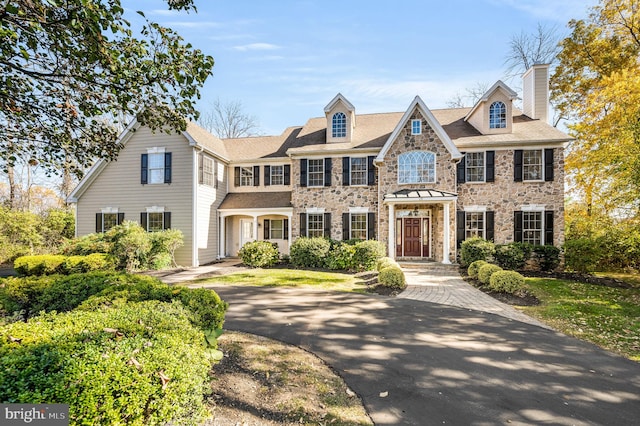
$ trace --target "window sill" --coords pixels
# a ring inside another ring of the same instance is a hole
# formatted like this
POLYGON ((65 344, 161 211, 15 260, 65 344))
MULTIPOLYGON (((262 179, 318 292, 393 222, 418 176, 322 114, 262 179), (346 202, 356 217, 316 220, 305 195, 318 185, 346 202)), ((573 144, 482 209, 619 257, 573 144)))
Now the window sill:
POLYGON ((545 183, 545 181, 544 179, 528 180, 523 179, 522 183, 545 183))

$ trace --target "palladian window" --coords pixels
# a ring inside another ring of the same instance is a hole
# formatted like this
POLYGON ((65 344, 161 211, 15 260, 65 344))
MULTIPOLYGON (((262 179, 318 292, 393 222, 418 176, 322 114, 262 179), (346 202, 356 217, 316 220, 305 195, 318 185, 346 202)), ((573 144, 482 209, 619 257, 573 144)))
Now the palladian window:
POLYGON ((489 111, 490 129, 498 128, 506 128, 506 107, 504 103, 499 101, 496 101, 491 104, 489 111))
POLYGON ((435 183, 435 153, 424 151, 412 151, 400 155, 398 162, 398 183, 402 184, 423 183, 435 183))
POLYGON ((332 138, 341 138, 347 136, 347 122, 346 115, 342 112, 338 112, 333 115, 332 122, 332 138))

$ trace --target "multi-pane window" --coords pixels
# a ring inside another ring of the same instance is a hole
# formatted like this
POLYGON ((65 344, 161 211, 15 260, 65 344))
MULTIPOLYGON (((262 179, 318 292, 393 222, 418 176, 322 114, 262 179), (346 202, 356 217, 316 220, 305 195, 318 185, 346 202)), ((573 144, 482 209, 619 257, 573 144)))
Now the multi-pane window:
POLYGON ((506 128, 506 107, 504 103, 499 101, 496 101, 491 104, 489 111, 490 129, 498 128, 506 128))
POLYGON ((418 135, 422 134, 422 121, 419 119, 413 119, 411 122, 411 134, 414 135, 418 135))
POLYGON ((356 239, 367 240, 367 213, 352 213, 350 219, 350 239, 356 239))
POLYGON ((308 187, 320 186, 324 186, 324 159, 308 159, 308 187))
POLYGON ((367 185, 367 157, 351 157, 350 160, 350 185, 367 185))
POLYGON ((324 237, 324 214, 307 214, 307 237, 324 237))
POLYGON ((342 112, 338 112, 333 115, 332 122, 332 137, 337 138, 346 137, 346 130, 347 126, 346 119, 346 115, 342 112))
POLYGON ((474 152, 465 154, 466 172, 466 182, 485 182, 485 152, 474 152))
POLYGON ((284 167, 285 166, 281 165, 270 166, 270 184, 273 185, 283 185, 284 183, 284 167))
POLYGON ((240 185, 243 186, 253 186, 253 167, 241 167, 240 170, 240 185))
POLYGON ((435 157, 434 153, 425 151, 414 151, 410 152, 404 153, 399 156, 398 183, 402 184, 419 183, 435 183, 435 157))
POLYGON ((523 212, 522 217, 523 227, 522 242, 529 243, 535 245, 543 245, 542 235, 543 227, 542 216, 542 212, 538 211, 536 212, 523 212))
POLYGON ((484 212, 465 212, 465 239, 476 237, 485 238, 485 216, 484 212))
POLYGON ((214 186, 214 182, 215 176, 214 169, 215 165, 213 159, 206 156, 202 158, 202 184, 210 186, 214 186))
POLYGON ((523 150, 523 180, 543 180, 543 161, 542 150, 523 150))
POLYGON ((164 228, 164 212, 147 212, 147 231, 151 232, 158 231, 162 231, 164 228))
POLYGON ((269 224, 270 222, 269 235, 270 239, 283 239, 284 231, 284 220, 279 219, 281 220, 270 220, 269 224))
POLYGON ((103 216, 102 225, 102 231, 105 232, 117 225, 118 214, 116 213, 103 213, 102 216, 103 216))
POLYGON ((148 183, 153 184, 160 183, 164 183, 165 179, 165 153, 164 152, 160 153, 148 153, 148 183))

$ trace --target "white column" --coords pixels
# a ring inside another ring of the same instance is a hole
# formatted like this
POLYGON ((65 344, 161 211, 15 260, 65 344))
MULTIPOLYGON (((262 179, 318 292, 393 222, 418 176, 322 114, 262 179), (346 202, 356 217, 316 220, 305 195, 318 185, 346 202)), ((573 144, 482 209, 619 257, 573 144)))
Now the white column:
POLYGON ((288 218, 288 236, 287 245, 288 243, 287 251, 289 254, 289 250, 291 246, 292 236, 292 214, 288 214, 287 216, 288 218))
POLYGON ((395 208, 394 204, 389 204, 389 216, 388 221, 389 221, 388 244, 388 256, 393 259, 395 259, 395 231, 396 233, 395 227, 396 223, 395 218, 395 208))
POLYGON ((258 216, 254 216, 253 220, 254 220, 253 224, 254 228, 254 239, 256 242, 259 238, 258 237, 258 216))
POLYGON ((442 264, 450 264, 451 262, 449 258, 450 244, 450 205, 447 201, 445 204, 444 202, 443 223, 444 230, 443 253, 443 257, 442 264))
POLYGON ((218 258, 226 258, 226 216, 221 214, 219 221, 218 235, 219 237, 219 251, 218 258))

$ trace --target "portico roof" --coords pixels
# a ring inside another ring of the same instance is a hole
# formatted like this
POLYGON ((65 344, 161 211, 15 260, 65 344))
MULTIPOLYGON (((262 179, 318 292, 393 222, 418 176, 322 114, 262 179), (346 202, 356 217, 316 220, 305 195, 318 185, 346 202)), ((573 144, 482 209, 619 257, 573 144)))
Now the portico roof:
POLYGON ((291 194, 290 190, 285 192, 263 192, 241 193, 228 193, 219 207, 219 210, 225 210, 246 209, 259 210, 285 208, 292 209, 291 200, 291 194))
POLYGON ((433 189, 426 188, 422 189, 404 189, 384 195, 384 203, 401 203, 424 202, 455 201, 457 198, 457 194, 449 192, 433 189))

